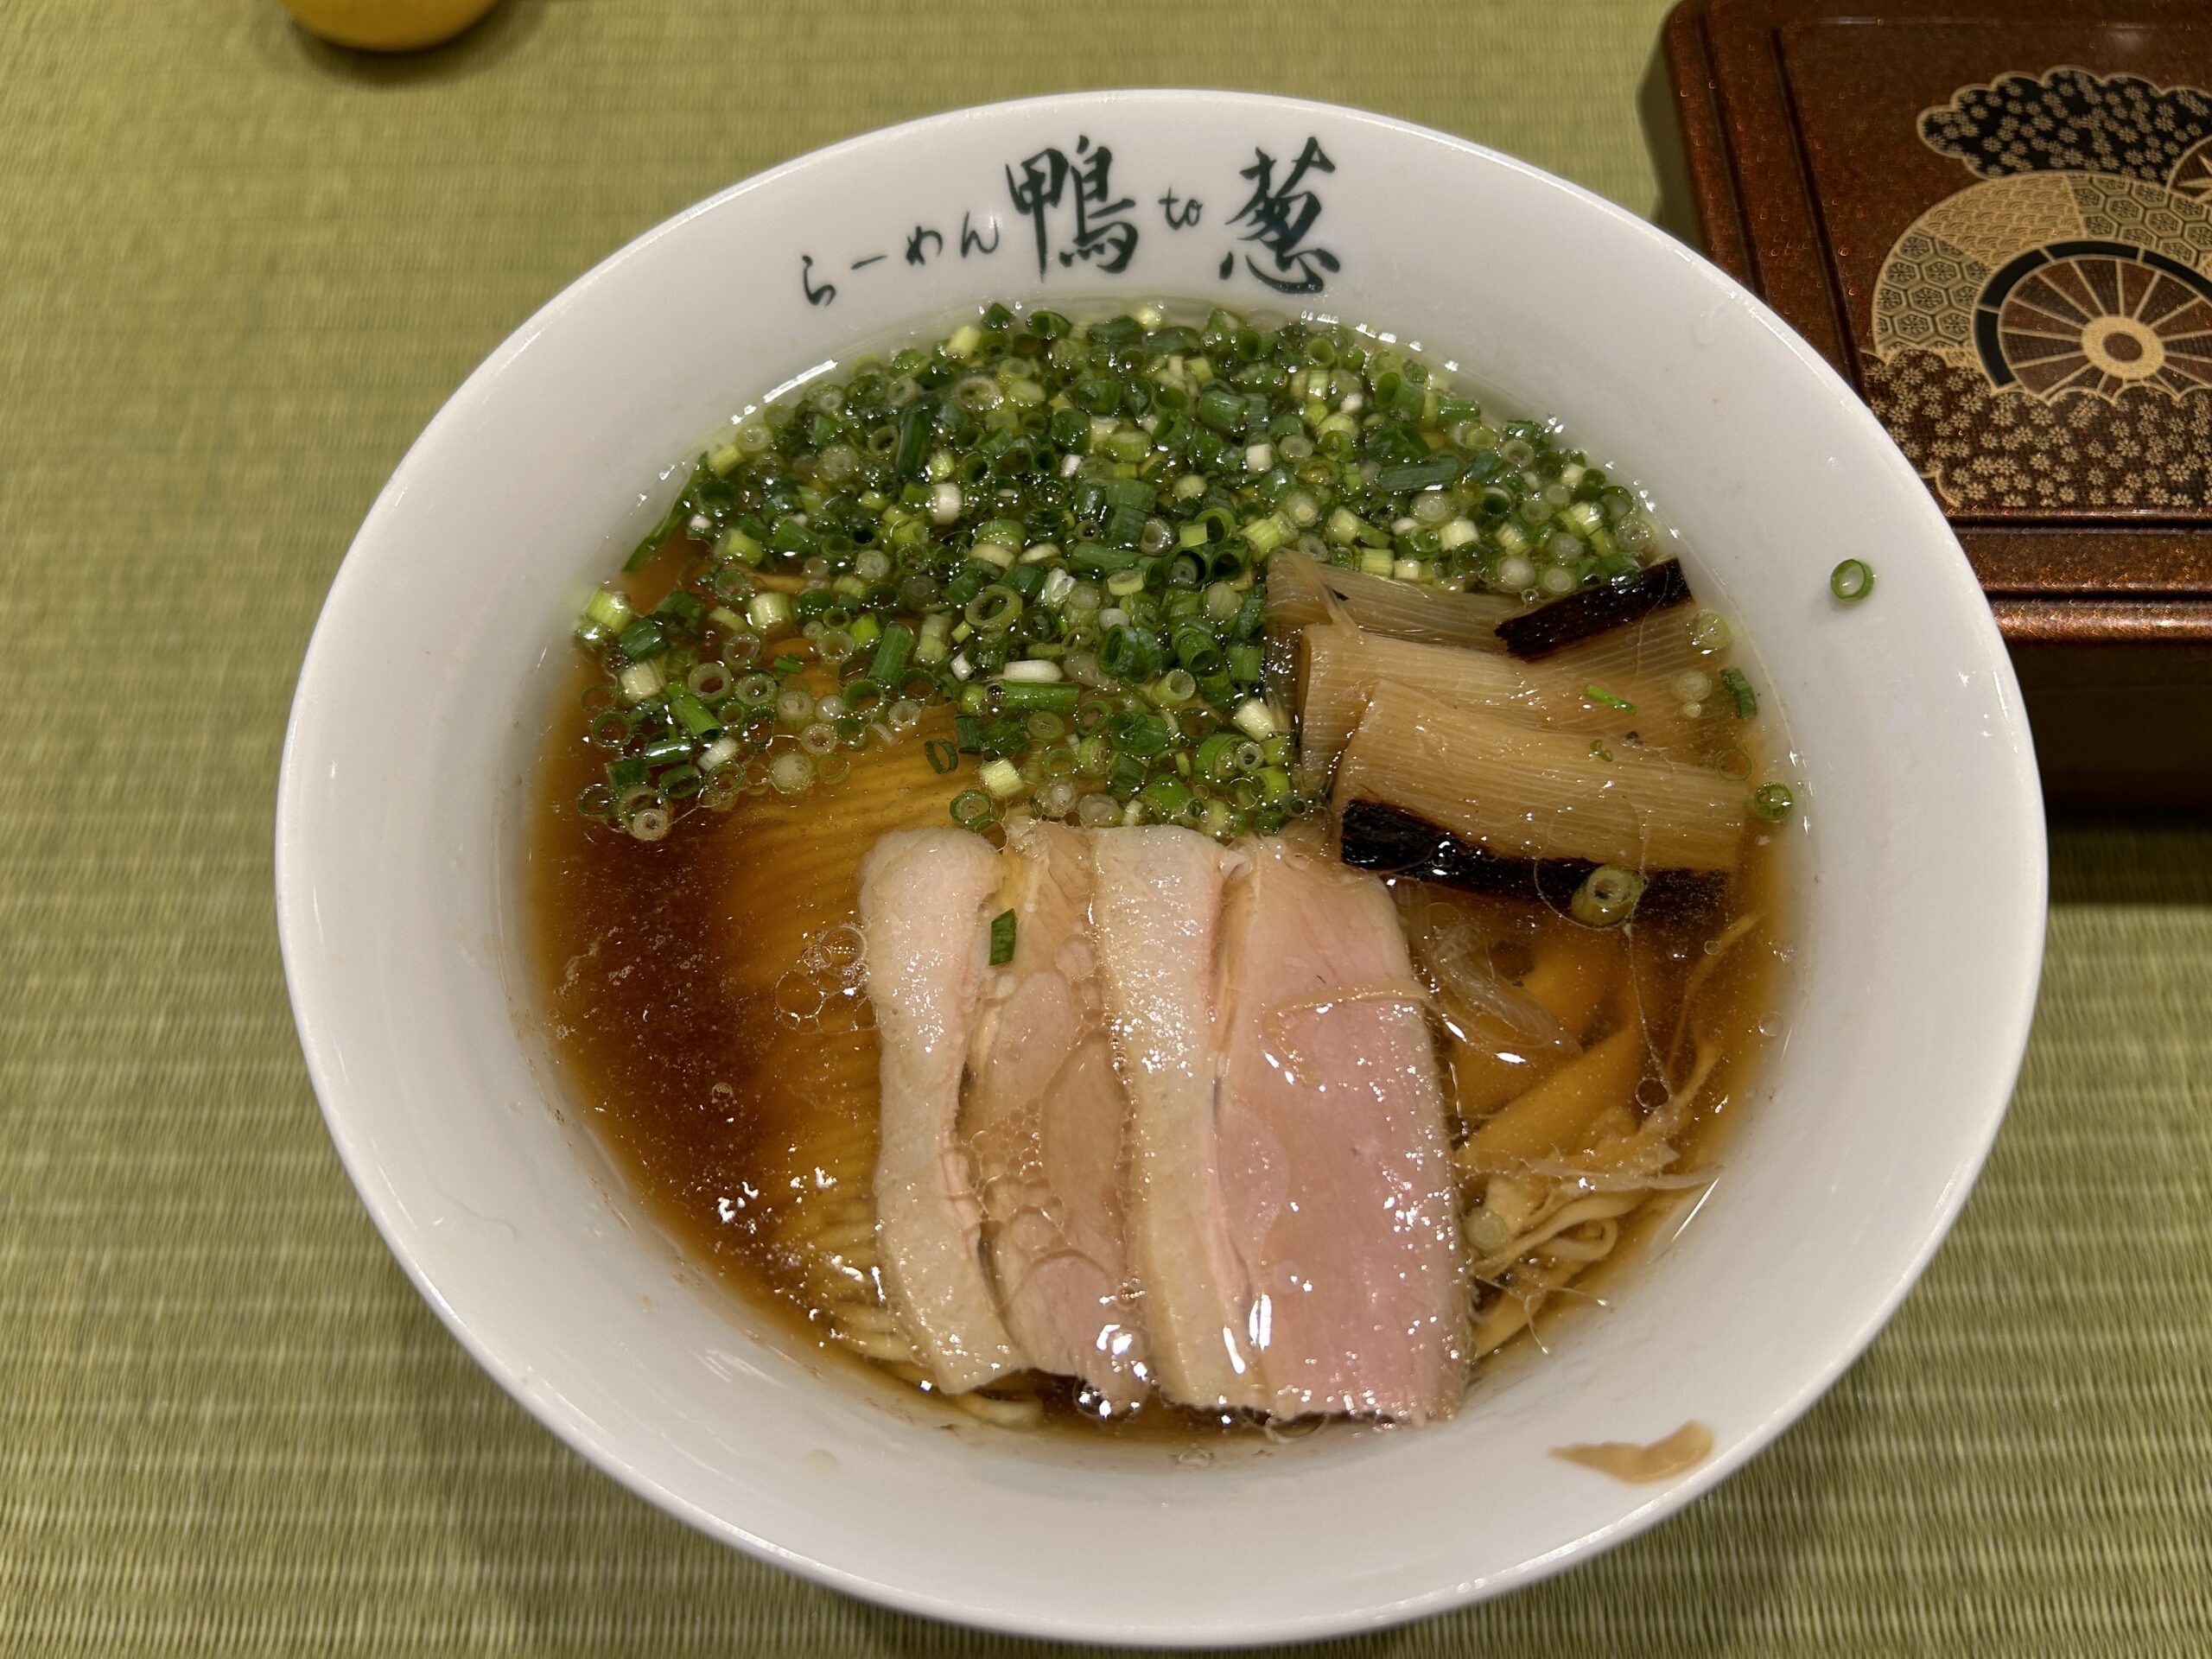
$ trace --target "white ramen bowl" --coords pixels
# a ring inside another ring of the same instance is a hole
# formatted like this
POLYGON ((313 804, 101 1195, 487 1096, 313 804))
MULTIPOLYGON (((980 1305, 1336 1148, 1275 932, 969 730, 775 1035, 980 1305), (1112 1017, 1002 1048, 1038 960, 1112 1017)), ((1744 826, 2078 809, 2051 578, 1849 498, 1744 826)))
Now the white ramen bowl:
POLYGON ((279 927, 304 1052, 338 1149, 389 1245, 454 1334, 525 1408, 604 1471, 710 1535, 828 1585, 918 1613, 1053 1637, 1171 1644, 1313 1637, 1433 1613, 1524 1584, 1636 1534, 1722 1480, 1803 1411, 1881 1327, 1956 1215, 1999 1122, 2024 1044, 2038 974, 2046 893, 2040 797, 2014 679, 1975 581, 1927 491, 1844 382, 1745 289, 1664 234, 1584 191, 1474 144, 1366 113, 1282 99, 1189 91, 1077 94, 961 111, 852 140, 747 181, 655 229, 574 283, 493 353, 429 424, 372 509, 334 583, 303 668, 286 745, 276 836, 279 927), (741 403, 816 366, 995 297, 1081 310, 1173 297, 1364 321, 1449 359, 1643 481, 1674 527, 1699 594, 1734 616, 1798 748, 1792 961, 1776 1043, 1716 1189, 1681 1236, 1614 1281, 1610 1306, 1480 1382, 1454 1421, 1411 1432, 1350 1428, 1181 1464, 1166 1449, 964 1427, 818 1363, 679 1257, 575 1121, 534 1005, 521 890, 523 810, 579 600, 675 494, 683 467, 741 403), (1711 1457, 1666 1483, 1633 1487, 1549 1455, 1564 1442, 1656 1440, 1692 1419, 1712 1427, 1711 1457), (1832 566, 1856 556, 1879 570, 1872 599, 1847 610, 1827 590, 1832 566))

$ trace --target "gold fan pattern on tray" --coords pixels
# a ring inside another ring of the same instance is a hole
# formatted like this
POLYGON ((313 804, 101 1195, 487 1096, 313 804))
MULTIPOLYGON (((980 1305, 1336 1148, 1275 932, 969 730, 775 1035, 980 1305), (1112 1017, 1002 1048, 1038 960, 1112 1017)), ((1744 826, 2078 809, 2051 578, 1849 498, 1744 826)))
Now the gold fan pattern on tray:
POLYGON ((1995 310, 1997 348, 2005 368, 2028 391, 2046 397, 2071 389, 2110 395, 2126 384, 2151 380, 2177 391, 2212 383, 2212 303, 2182 278, 2136 259, 2101 252, 2074 254, 2032 270, 2011 288, 1995 310))
POLYGON ((2189 519, 2212 518, 2212 95, 2063 68, 1962 88, 1948 105, 1922 112, 1921 139, 1980 176, 1927 209, 1898 236, 1881 266, 1871 302, 1871 350, 1859 365, 1868 403, 1950 512, 2150 512, 2189 519))
POLYGON ((2168 180, 2169 188, 2176 193, 2196 200, 2212 200, 2212 137, 2201 141, 2181 156, 2168 180))
POLYGON ((2155 385, 2175 396, 2212 384, 2212 207, 2158 185, 2108 175, 2044 172, 1989 180, 1959 191, 1923 213, 1895 244, 1878 278, 1872 307, 1875 352, 1885 363, 1907 349, 1931 352, 1957 367, 1980 370, 1993 389, 2015 385, 2039 397, 2083 391, 2109 398, 2133 384, 2155 385))

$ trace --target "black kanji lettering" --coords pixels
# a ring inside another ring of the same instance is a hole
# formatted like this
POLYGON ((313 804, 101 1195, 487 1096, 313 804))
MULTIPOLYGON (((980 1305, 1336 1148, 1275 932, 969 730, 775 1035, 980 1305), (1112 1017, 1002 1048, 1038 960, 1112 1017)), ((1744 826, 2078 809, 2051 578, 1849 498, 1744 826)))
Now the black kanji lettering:
POLYGON ((1107 274, 1117 274, 1128 267, 1140 239, 1136 225, 1122 217, 1135 205, 1134 198, 1114 199, 1110 181, 1112 151, 1104 145, 1093 146, 1087 137, 1079 137, 1074 157, 1057 148, 1044 149, 1022 162, 1019 175, 1011 165, 1004 170, 1014 208, 1033 221, 1039 276, 1046 275, 1055 260, 1064 269, 1082 261, 1107 274), (1065 202, 1072 209, 1072 231, 1065 247, 1054 251, 1050 219, 1065 202))
POLYGON ((1335 167, 1315 137, 1309 137, 1279 187, 1274 179, 1275 159, 1255 147, 1254 164, 1238 175, 1253 182, 1252 195, 1227 223, 1249 223, 1242 240, 1257 243, 1270 258, 1266 270, 1248 253, 1244 262, 1254 276, 1268 286, 1284 294, 1313 293, 1325 286, 1324 272, 1334 273, 1341 268, 1336 255, 1325 248, 1305 245, 1324 207, 1319 195, 1306 182, 1311 175, 1334 172, 1335 167))

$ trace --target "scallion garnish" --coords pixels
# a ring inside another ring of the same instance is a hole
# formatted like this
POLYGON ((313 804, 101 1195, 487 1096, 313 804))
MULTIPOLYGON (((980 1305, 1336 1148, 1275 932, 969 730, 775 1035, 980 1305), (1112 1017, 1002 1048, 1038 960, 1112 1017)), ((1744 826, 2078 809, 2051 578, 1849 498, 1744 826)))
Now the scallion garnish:
POLYGON ((1693 647, 1702 652, 1713 653, 1726 650, 1732 641, 1732 630, 1726 618, 1715 612, 1702 609, 1693 617, 1690 626, 1690 636, 1693 647))
POLYGON ((1789 815, 1794 805, 1794 796, 1785 785, 1777 782, 1764 785, 1752 792, 1751 802, 1752 810, 1758 817, 1769 823, 1777 823, 1789 815))
POLYGON ((624 595, 610 588, 602 588, 595 592, 585 606, 582 619, 585 624, 618 635, 630 622, 633 615, 632 608, 624 595))
POLYGON ((1592 928, 1608 928, 1622 925, 1632 917, 1646 886, 1646 879, 1641 873, 1621 866, 1605 865, 1594 869, 1576 890, 1570 901, 1570 911, 1575 919, 1592 928))
POLYGON ((1595 683, 1585 686, 1583 694, 1586 701, 1627 713, 1635 713, 1637 706, 1633 702, 1621 697, 1595 683))
POLYGON ((1071 683, 1014 679, 1010 677, 998 683, 997 691, 1000 707, 1007 710, 1042 711, 1065 715, 1073 713, 1082 700, 1082 688, 1071 683))
POLYGON ((884 625, 874 662, 869 668, 869 676, 876 683, 888 687, 901 684, 916 641, 914 632, 904 623, 895 621, 884 625))
POLYGON ((1011 963, 1015 950, 1017 917, 1015 911, 1007 909, 996 915, 989 925, 988 962, 993 967, 1011 963))
MULTIPOLYGON (((578 805, 650 839, 690 807, 727 809, 745 793, 801 797, 836 783, 853 756, 919 732, 933 770, 953 774, 963 753, 979 757, 976 785, 953 803, 954 820, 978 830, 1015 812, 1090 823, 1173 821, 1219 836, 1274 830, 1313 804, 1296 790, 1287 714, 1266 693, 1267 565, 1279 549, 1446 592, 1572 593, 1633 574, 1655 540, 1639 501, 1535 421, 1496 428, 1419 361, 1345 327, 1300 320, 1262 329, 1223 310, 1187 326, 1146 311, 1091 321, 986 307, 939 342, 897 350, 734 422, 699 458, 681 493, 627 562, 651 607, 610 584, 585 601, 575 631, 605 675, 586 706, 589 740, 610 756, 607 791, 578 805), (945 702, 952 732, 927 725, 931 706, 945 702)), ((1700 620, 1700 646, 1725 646, 1726 625, 1700 620)))
POLYGON ((1009 800, 1026 792, 1027 785, 1019 768, 1002 755, 987 760, 978 772, 979 780, 991 797, 997 801, 1009 800))
POLYGON ((1758 696, 1748 679, 1739 669, 1731 666, 1721 669, 1719 675, 1720 683, 1732 697, 1737 716, 1749 720, 1757 716, 1759 706, 1758 696))
POLYGON ((1830 574, 1829 587, 1835 598, 1847 603, 1855 603, 1866 598, 1873 589, 1875 579, 1872 567, 1864 561, 1853 558, 1840 562, 1830 574))

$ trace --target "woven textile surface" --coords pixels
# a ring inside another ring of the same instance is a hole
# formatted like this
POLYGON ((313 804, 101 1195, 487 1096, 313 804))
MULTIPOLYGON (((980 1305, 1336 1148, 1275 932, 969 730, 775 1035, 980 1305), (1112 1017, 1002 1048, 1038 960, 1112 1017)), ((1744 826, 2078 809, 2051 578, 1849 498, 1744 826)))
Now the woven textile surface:
MULTIPOLYGON (((443 1332, 377 1240, 325 1137, 293 1038, 273 931, 269 840, 281 727, 307 635, 351 533, 410 439, 476 361, 549 296, 638 231, 739 176, 862 129, 972 101, 1095 84, 1233 84, 1365 105, 1491 142, 1649 213, 1660 194, 1637 111, 1662 8, 1654 3, 1124 4, 1108 12, 1011 0, 817 7, 778 0, 510 0, 458 46, 416 60, 364 60, 312 42, 269 0, 3 0, 0 12, 0 1653, 999 1655, 1021 1649, 854 1604, 709 1543, 602 1478, 524 1415, 443 1332)), ((1357 1655, 2187 1654, 2212 1640, 2212 828, 2111 823, 2058 826, 2050 969, 2018 1099, 1964 1219, 1893 1325, 1809 1416, 1712 1497, 1596 1564, 1466 1613, 1342 1645, 1357 1655)))

